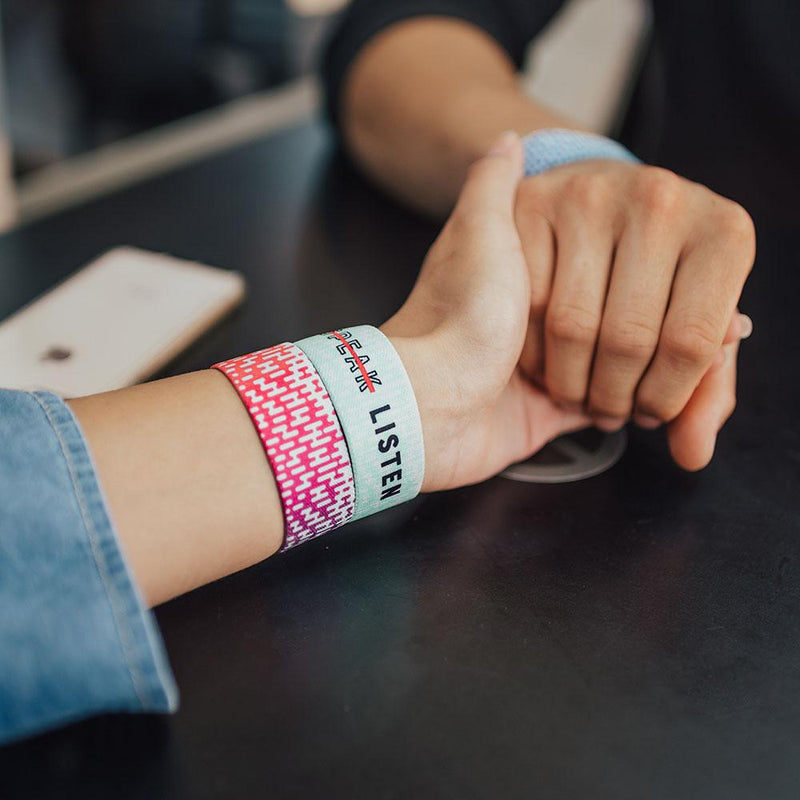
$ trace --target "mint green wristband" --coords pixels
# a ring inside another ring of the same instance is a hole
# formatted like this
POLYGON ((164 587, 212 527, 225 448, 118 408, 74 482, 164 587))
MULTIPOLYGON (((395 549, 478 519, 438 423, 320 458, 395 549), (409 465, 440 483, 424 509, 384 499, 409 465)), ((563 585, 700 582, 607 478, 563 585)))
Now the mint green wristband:
POLYGON ((295 343, 314 365, 333 403, 349 450, 355 484, 355 508, 352 519, 359 519, 411 499, 419 493, 424 475, 424 447, 420 417, 412 386, 401 360, 391 343, 379 330, 370 326, 358 326, 308 338, 295 343))

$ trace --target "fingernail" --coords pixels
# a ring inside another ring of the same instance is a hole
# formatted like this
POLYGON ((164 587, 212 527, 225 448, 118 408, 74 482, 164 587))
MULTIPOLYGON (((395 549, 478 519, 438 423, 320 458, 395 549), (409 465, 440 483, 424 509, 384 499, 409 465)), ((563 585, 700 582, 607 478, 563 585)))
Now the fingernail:
POLYGON ((634 416, 634 422, 640 427, 650 430, 654 430, 662 425, 662 421, 655 417, 646 414, 636 413, 634 416))
POLYGON ((626 424, 626 419, 624 418, 614 417, 602 415, 593 416, 593 421, 596 427, 606 432, 614 432, 621 429, 626 424))
POLYGON ((496 139, 488 152, 489 155, 496 155, 508 153, 516 142, 518 138, 517 133, 513 130, 506 130, 496 139))
POLYGON ((749 338, 753 331, 753 322, 751 318, 744 314, 740 314, 739 317, 741 329, 740 338, 742 340, 749 338))

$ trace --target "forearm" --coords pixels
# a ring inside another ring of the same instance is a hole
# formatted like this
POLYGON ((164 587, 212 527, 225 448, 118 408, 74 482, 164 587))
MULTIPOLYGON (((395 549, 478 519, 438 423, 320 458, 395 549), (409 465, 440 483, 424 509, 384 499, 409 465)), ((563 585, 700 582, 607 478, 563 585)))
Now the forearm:
MULTIPOLYGON (((259 562, 277 551, 284 539, 284 520, 281 502, 270 463, 250 417, 235 389, 220 371, 206 370, 103 394, 76 399, 69 403, 83 430, 93 456, 114 525, 137 582, 147 602, 152 606, 259 562)), ((440 416, 426 399, 429 393, 424 388, 425 361, 414 341, 400 337, 393 341, 417 392, 426 440, 431 444, 430 455, 435 462, 439 449, 433 430, 440 416)), ((423 491, 437 488, 428 468, 423 491)))
POLYGON ((342 90, 341 113, 344 136, 353 155, 378 182, 405 202, 428 213, 443 216, 452 207, 470 164, 482 156, 500 131, 512 129, 522 134, 545 127, 578 127, 531 100, 519 88, 514 66, 504 50, 478 27, 453 19, 427 17, 399 23, 377 36, 357 57, 342 90))
POLYGON ((114 523, 133 572, 148 603, 154 605, 264 559, 279 548, 284 534, 280 500, 268 461, 245 408, 231 385, 220 372, 209 370, 158 381, 123 390, 74 400, 69 402, 87 438, 114 523))

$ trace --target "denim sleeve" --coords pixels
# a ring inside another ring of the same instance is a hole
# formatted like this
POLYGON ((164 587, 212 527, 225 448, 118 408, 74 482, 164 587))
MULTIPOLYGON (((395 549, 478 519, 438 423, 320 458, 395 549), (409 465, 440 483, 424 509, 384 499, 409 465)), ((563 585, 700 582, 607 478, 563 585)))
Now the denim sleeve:
POLYGON ((0 390, 0 744, 97 713, 121 711, 164 712, 177 708, 177 691, 153 617, 142 601, 116 537, 83 435, 69 407, 54 394, 0 390))

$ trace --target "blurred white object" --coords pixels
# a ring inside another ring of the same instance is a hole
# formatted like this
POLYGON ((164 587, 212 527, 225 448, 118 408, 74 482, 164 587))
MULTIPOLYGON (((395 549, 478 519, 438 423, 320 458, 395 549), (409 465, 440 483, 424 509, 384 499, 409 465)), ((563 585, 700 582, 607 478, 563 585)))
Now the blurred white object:
POLYGON ((35 171, 19 180, 18 205, 22 221, 30 221, 213 155, 224 150, 266 135, 270 132, 298 124, 310 118, 319 104, 319 91, 314 79, 301 79, 283 87, 253 94, 180 120, 113 143, 35 171))
POLYGON ((649 26, 649 7, 644 0, 572 0, 544 33, 531 44, 522 79, 523 88, 532 96, 554 110, 594 131, 608 134, 620 116, 633 80, 649 26))
POLYGON ((0 324, 0 387, 19 389, 49 389, 67 398, 116 389, 141 381, 160 369, 241 302, 246 288, 241 274, 128 247, 111 250, 0 324))

